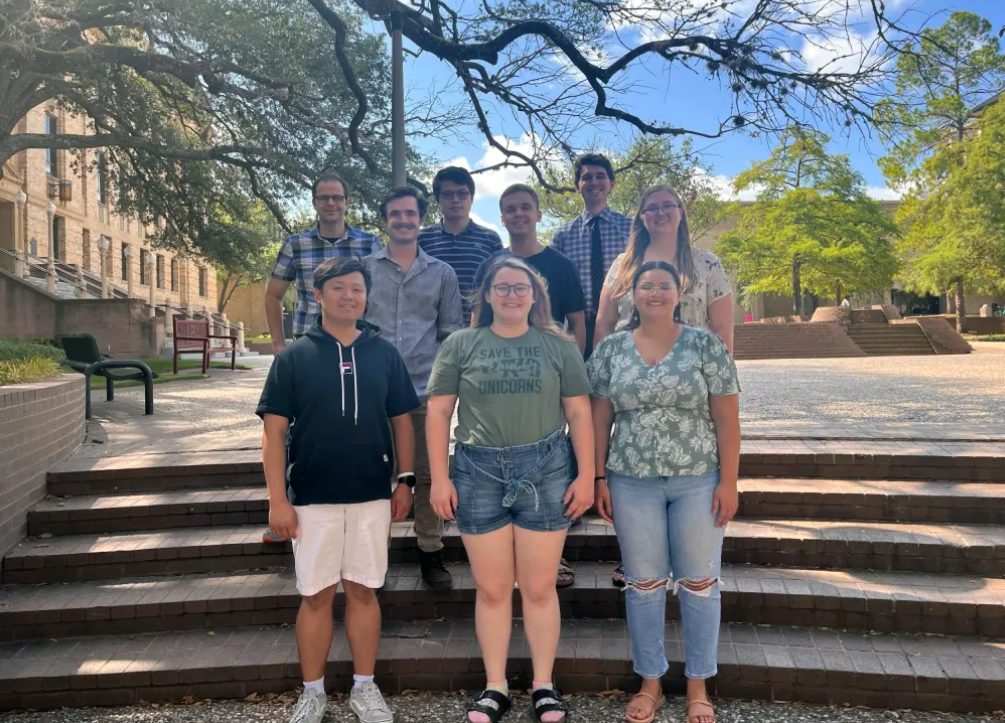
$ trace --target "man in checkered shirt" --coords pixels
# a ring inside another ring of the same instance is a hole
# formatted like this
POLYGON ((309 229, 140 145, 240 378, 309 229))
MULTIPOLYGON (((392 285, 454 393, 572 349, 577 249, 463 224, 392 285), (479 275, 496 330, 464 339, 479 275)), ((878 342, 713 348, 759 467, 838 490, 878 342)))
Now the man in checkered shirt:
POLYGON ((550 245, 572 261, 579 275, 586 301, 586 343, 584 355, 587 359, 592 351, 597 311, 604 278, 616 257, 626 250, 632 219, 611 209, 608 204, 608 199, 615 182, 614 170, 609 160, 601 154, 588 153, 578 157, 574 167, 576 189, 584 199, 585 210, 580 215, 556 231, 550 245))
POLYGON ((319 307, 313 296, 313 271, 324 260, 335 257, 367 256, 383 247, 378 238, 371 234, 348 226, 345 221, 345 212, 350 203, 348 186, 337 173, 325 172, 314 182, 312 196, 318 219, 314 227, 301 233, 288 236, 281 246, 267 287, 265 301, 266 316, 272 341, 272 352, 277 353, 286 346, 282 320, 282 300, 291 282, 296 282, 297 300, 293 328, 294 339, 306 333, 320 312, 319 307))

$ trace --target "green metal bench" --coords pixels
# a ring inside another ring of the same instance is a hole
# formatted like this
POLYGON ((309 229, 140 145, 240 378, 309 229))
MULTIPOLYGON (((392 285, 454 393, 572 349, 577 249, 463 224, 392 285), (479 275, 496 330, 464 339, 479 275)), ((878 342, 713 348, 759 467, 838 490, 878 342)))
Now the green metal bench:
POLYGON ((85 419, 91 419, 91 377, 96 375, 106 378, 106 399, 110 401, 114 400, 114 382, 119 381, 143 380, 145 389, 145 414, 153 415, 153 380, 159 376, 140 360, 113 360, 101 355, 96 340, 91 333, 61 333, 57 338, 64 350, 66 357, 60 362, 83 374, 85 378, 85 419))

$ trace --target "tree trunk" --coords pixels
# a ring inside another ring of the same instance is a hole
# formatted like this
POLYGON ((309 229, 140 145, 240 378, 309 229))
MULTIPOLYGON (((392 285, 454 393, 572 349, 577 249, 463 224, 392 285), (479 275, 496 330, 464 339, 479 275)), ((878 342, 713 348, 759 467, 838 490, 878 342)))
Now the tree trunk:
POLYGON ((956 323, 957 331, 962 334, 967 333, 968 329, 966 313, 963 282, 962 277, 957 277, 953 283, 953 289, 956 314, 956 323))
POLYGON ((800 272, 800 261, 794 260, 792 264, 792 285, 793 307, 795 316, 801 316, 802 306, 802 294, 800 272))
POLYGON ((835 304, 839 307, 841 304, 843 299, 842 294, 842 286, 840 281, 836 282, 835 297, 835 304))

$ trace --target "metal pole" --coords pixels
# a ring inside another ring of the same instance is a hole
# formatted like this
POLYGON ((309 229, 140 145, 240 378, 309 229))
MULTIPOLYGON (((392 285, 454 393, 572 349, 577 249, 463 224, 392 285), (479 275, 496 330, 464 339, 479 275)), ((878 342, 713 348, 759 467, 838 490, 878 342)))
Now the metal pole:
POLYGON ((16 210, 14 227, 15 231, 14 249, 17 258, 16 259, 14 268, 15 274, 18 278, 28 277, 28 251, 25 230, 24 215, 25 205, 27 201, 27 196, 23 190, 19 190, 15 197, 16 210))
POLYGON ((391 12, 392 59, 392 125, 393 185, 399 187, 406 185, 406 159, 404 107, 403 55, 402 34, 402 16, 400 12, 391 12))
POLYGON ((56 294, 56 274, 54 250, 54 217, 56 210, 55 205, 51 202, 47 205, 48 237, 47 282, 47 292, 51 294, 56 294))

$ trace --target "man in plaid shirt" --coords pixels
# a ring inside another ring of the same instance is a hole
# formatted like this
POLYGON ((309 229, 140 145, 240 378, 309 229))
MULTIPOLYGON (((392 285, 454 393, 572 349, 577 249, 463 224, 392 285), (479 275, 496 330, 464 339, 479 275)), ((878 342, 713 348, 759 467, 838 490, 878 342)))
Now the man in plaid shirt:
POLYGON ((584 200, 585 210, 573 220, 556 231, 550 245, 572 261, 579 275, 586 302, 586 343, 584 355, 587 359, 592 352, 597 310, 604 279, 615 258, 626 250, 632 219, 611 209, 608 204, 608 199, 615 182, 614 170, 609 160, 604 155, 591 153, 580 156, 575 163, 575 187, 584 200))
POLYGON ((337 173, 325 172, 314 182, 312 196, 318 219, 317 224, 309 230, 286 237, 280 249, 267 288, 265 300, 266 315, 272 342, 272 353, 277 353, 286 346, 282 320, 282 300, 291 282, 297 282, 297 301, 293 329, 294 338, 303 335, 310 328, 320 311, 313 295, 313 271, 324 260, 335 257, 367 256, 383 247, 376 236, 348 226, 345 221, 345 213, 349 203, 349 192, 345 182, 337 173))

